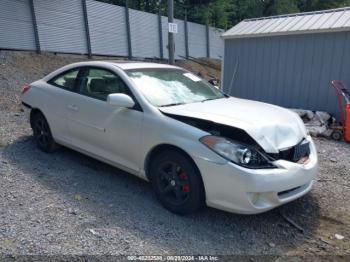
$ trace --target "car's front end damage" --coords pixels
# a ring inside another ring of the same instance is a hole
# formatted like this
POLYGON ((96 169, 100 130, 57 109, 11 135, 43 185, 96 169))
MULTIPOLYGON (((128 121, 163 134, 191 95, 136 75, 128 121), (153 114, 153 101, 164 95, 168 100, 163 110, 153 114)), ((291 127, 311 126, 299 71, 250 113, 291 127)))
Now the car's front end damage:
POLYGON ((315 147, 310 137, 305 138, 309 142, 310 152, 305 162, 300 163, 282 159, 272 161, 274 168, 251 169, 243 167, 228 161, 224 164, 220 164, 209 161, 200 157, 196 158, 195 161, 201 172, 206 190, 207 205, 217 208, 237 213, 251 214, 263 212, 298 198, 310 191, 315 176, 317 172, 317 156, 315 147))
POLYGON ((315 146, 310 136, 306 132, 301 120, 293 113, 281 108, 261 103, 233 98, 224 100, 212 101, 203 104, 192 104, 168 108, 160 110, 167 116, 209 133, 198 140, 203 146, 202 150, 209 150, 215 153, 215 157, 205 157, 201 154, 194 154, 193 158, 201 173, 206 193, 206 201, 209 206, 236 213, 251 214, 263 212, 298 198, 310 191, 318 169, 318 162, 315 146), (258 115, 253 115, 235 111, 235 109, 246 110, 248 105, 258 115), (226 110, 232 117, 222 114, 226 110), (221 157, 222 161, 217 161, 217 154, 221 157))

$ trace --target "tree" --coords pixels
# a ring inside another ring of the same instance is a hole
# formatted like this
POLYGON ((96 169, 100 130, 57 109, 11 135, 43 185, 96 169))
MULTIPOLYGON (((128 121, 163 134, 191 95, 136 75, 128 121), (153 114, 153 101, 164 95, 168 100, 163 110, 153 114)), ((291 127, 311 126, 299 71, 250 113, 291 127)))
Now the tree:
POLYGON ((271 2, 270 5, 268 4, 265 5, 264 14, 266 16, 284 14, 295 13, 300 12, 300 10, 298 6, 298 0, 280 0, 276 1, 269 1, 271 2))
POLYGON ((308 11, 323 10, 327 9, 338 8, 348 6, 350 5, 350 0, 302 0, 300 1, 299 2, 299 8, 303 11, 308 11))

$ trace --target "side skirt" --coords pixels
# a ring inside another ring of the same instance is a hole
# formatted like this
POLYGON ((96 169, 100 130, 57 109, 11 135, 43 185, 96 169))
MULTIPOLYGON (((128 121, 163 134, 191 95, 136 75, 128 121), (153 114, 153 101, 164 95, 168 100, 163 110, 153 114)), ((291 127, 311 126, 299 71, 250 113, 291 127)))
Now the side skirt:
POLYGON ((54 138, 57 143, 73 150, 81 153, 88 156, 117 168, 122 170, 133 175, 138 177, 146 181, 148 181, 145 175, 140 172, 141 171, 131 169, 120 164, 107 159, 90 152, 75 146, 71 144, 58 139, 54 138))

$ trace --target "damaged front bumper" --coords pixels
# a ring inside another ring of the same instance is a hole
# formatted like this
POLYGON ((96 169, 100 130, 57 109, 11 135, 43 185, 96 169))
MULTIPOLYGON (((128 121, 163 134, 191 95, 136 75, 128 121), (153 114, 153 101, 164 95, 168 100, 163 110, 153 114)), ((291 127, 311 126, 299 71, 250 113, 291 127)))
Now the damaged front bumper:
POLYGON ((202 158, 195 158, 195 161, 201 172, 206 192, 206 202, 208 206, 236 213, 249 214, 254 214, 263 212, 269 210, 298 198, 310 191, 315 177, 318 170, 318 162, 316 149, 311 137, 306 138, 310 143, 310 153, 308 161, 302 164, 292 162, 284 160, 278 160, 273 163, 278 168, 270 169, 249 169, 238 166, 230 162, 223 164, 215 163, 202 158))

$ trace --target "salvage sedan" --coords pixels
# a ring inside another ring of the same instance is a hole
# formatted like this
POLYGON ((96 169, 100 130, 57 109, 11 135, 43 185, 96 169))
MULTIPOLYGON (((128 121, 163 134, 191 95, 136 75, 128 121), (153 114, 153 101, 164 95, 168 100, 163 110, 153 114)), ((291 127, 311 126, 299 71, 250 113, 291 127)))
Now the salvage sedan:
POLYGON ((23 87, 21 96, 23 104, 31 108, 30 122, 37 145, 43 151, 52 152, 61 144, 124 170, 151 182, 153 188, 158 199, 163 206, 174 213, 183 214, 194 212, 204 205, 236 213, 251 214, 263 212, 301 197, 311 189, 318 165, 316 149, 301 120, 296 114, 286 109, 264 103, 230 97, 197 76, 178 67, 151 63, 102 61, 77 63, 66 66, 31 84, 23 87))

